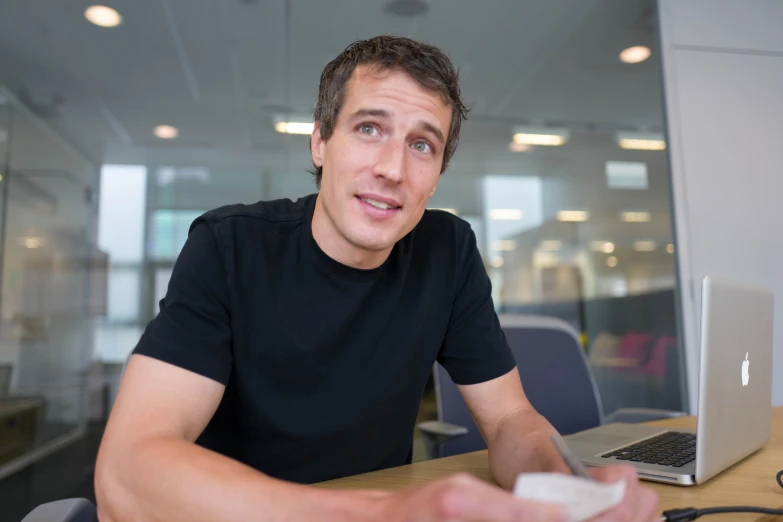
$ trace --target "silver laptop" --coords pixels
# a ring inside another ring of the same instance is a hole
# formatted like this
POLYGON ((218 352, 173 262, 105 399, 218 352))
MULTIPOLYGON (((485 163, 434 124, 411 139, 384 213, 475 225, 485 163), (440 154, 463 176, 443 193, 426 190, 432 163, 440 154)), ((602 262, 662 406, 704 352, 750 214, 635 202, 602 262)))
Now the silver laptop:
POLYGON ((565 437, 568 446, 578 459, 588 466, 628 463, 634 466, 642 479, 681 485, 701 484, 765 445, 770 437, 773 341, 773 293, 769 290, 706 276, 702 284, 701 348, 697 432, 668 430, 664 428, 632 424, 608 424, 565 437))

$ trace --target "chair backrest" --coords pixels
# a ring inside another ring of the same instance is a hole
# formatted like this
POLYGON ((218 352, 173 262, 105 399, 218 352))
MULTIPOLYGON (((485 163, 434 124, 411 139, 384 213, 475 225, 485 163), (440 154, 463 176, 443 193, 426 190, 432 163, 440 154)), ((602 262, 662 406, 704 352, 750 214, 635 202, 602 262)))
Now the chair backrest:
POLYGON ((40 505, 27 515, 21 522, 98 522, 96 507, 89 501, 83 498, 72 498, 55 501, 45 504, 40 505))
MULTIPOLYGON (((561 433, 565 435, 600 425, 603 421, 603 413, 599 393, 586 358, 575 331, 568 323, 559 319, 539 316, 501 316, 500 322, 516 362, 525 393, 533 406, 561 433)), ((467 427, 469 434, 444 443, 443 451, 444 457, 487 448, 455 385, 444 368, 436 362, 435 371, 435 382, 439 420, 467 427)))

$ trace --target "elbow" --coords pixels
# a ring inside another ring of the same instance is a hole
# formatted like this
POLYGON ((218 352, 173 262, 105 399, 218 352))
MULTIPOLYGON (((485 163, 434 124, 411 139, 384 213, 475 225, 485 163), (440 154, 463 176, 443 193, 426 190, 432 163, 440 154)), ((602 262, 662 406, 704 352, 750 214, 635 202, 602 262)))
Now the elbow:
POLYGON ((132 472, 131 466, 121 462, 120 455, 130 455, 130 449, 113 447, 104 440, 100 447, 96 463, 94 479, 94 487, 98 519, 101 522, 120 522, 133 519, 132 506, 134 505, 132 490, 125 485, 130 481, 128 476, 122 476, 132 472))
POLYGON ((107 453, 103 443, 98 455, 95 469, 94 482, 94 487, 97 510, 97 514, 99 522, 119 522, 120 519, 113 514, 116 512, 115 506, 118 496, 115 492, 118 488, 117 484, 118 482, 117 478, 112 476, 111 457, 107 453))

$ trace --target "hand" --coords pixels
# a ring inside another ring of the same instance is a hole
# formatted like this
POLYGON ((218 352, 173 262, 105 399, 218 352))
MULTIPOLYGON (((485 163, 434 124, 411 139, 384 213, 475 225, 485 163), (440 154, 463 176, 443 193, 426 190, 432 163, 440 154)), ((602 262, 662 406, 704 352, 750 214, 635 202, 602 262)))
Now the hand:
POLYGON ((659 501, 658 496, 652 489, 640 486, 636 469, 629 465, 617 465, 591 469, 589 472, 594 479, 602 482, 613 483, 623 480, 626 485, 625 494, 620 504, 594 518, 589 522, 660 522, 659 501))
POLYGON ((419 522, 566 522, 568 518, 565 510, 557 505, 529 501, 516 498, 509 492, 463 473, 433 482, 407 488, 380 498, 378 508, 371 520, 390 522, 415 520, 419 522))

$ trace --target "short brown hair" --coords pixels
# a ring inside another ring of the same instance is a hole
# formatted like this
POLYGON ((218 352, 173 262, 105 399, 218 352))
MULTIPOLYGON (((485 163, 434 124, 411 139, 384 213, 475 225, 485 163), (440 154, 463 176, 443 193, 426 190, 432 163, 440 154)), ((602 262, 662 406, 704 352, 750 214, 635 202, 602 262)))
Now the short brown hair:
MULTIPOLYGON (((334 130, 339 112, 344 103, 345 95, 345 87, 357 66, 368 64, 377 66, 381 70, 403 70, 423 87, 439 94, 443 100, 452 110, 452 117, 444 151, 441 173, 446 169, 457 147, 462 120, 467 118, 468 109, 461 98, 458 73, 446 54, 436 47, 418 42, 409 38, 390 36, 378 36, 373 38, 354 42, 324 68, 320 78, 319 91, 313 119, 319 124, 322 138, 328 141, 334 130)), ((312 172, 316 179, 316 185, 320 186, 322 175, 322 168, 316 166, 312 172)))

